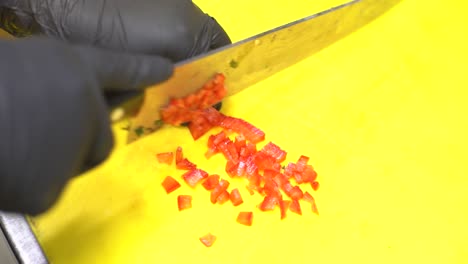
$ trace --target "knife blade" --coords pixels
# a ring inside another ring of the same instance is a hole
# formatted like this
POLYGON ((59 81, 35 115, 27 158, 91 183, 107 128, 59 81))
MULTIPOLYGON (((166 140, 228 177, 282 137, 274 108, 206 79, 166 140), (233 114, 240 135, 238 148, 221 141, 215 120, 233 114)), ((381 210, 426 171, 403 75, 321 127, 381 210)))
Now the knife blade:
POLYGON ((244 40, 186 60, 176 64, 173 76, 165 82, 146 89, 144 95, 128 101, 113 111, 112 116, 113 121, 121 120, 123 116, 133 113, 133 115, 129 120, 129 128, 127 144, 154 132, 161 126, 160 115, 160 109, 167 104, 170 98, 180 98, 193 93, 199 89, 217 73, 222 72, 226 77, 225 84, 228 90, 228 96, 235 94, 252 85, 308 57, 339 40, 367 24, 402 0, 354 0, 346 3, 267 31, 244 40))

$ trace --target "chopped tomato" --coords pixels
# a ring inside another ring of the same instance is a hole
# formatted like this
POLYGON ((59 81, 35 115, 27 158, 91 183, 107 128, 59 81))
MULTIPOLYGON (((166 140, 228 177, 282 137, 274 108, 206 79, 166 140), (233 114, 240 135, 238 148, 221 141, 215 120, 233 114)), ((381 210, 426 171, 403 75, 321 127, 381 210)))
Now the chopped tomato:
POLYGON ((208 233, 198 239, 207 247, 211 247, 215 242, 217 237, 211 234, 212 233, 208 233))
POLYGON ((237 188, 236 188, 232 190, 230 194, 230 199, 231 201, 234 206, 237 206, 243 203, 243 200, 239 191, 237 188))
POLYGON ((168 194, 174 191, 180 187, 182 187, 181 186, 177 180, 170 176, 168 176, 163 180, 162 185, 164 188, 167 194, 168 194))
POLYGON ((266 211, 273 210, 278 203, 278 198, 275 196, 265 196, 265 197, 262 203, 260 204, 259 209, 262 211, 266 211))
POLYGON ((183 158, 182 160, 176 163, 176 168, 180 170, 192 170, 196 169, 197 166, 186 158, 183 158))
POLYGON ((223 204, 229 200, 230 199, 230 195, 228 191, 226 190, 225 190, 217 197, 216 201, 218 202, 216 203, 223 204))
POLYGON ((156 154, 156 156, 158 160, 159 163, 163 163, 169 165, 171 165, 173 160, 173 152, 166 152, 164 153, 160 153, 156 154))
POLYGON ((286 200, 280 200, 279 203, 281 215, 281 219, 284 219, 286 216, 288 208, 289 209, 291 202, 292 201, 286 200))
POLYGON ((215 204, 217 200, 218 196, 220 196, 223 192, 227 190, 230 184, 227 180, 222 179, 218 182, 220 183, 211 191, 210 199, 213 204, 215 204))
POLYGON ((181 211, 187 209, 192 208, 192 196, 188 195, 179 195, 178 198, 178 207, 179 211, 181 211))
POLYGON ((237 219, 236 221, 241 224, 248 226, 252 226, 253 214, 253 212, 240 212, 238 215, 237 219))
POLYGON ((205 189, 208 190, 213 190, 219 183, 220 176, 215 174, 213 175, 208 176, 202 184, 205 189))
POLYGON ((275 144, 271 142, 270 142, 264 146, 260 151, 261 152, 263 152, 273 158, 274 158, 277 163, 280 163, 284 161, 286 157, 287 153, 278 146, 275 144))
POLYGON ((197 183, 208 177, 208 173, 200 169, 193 169, 183 174, 182 176, 185 181, 189 186, 194 187, 198 184, 197 183))
POLYGON ((313 190, 317 191, 320 185, 319 186, 319 182, 315 181, 314 180, 311 184, 311 186, 313 189, 313 190))
POLYGON ((291 211, 300 215, 302 215, 301 207, 299 201, 297 200, 292 200, 291 204, 290 205, 290 209, 291 211))

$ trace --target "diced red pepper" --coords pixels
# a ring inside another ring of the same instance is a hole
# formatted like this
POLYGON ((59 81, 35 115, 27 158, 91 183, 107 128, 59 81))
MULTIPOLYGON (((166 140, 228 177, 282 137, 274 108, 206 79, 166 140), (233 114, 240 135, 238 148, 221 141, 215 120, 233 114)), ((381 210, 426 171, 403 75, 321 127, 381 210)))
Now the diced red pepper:
POLYGON ((248 156, 245 160, 245 175, 250 176, 257 174, 258 174, 258 168, 256 164, 255 165, 254 156, 252 155, 250 156, 248 156))
POLYGON ((160 153, 156 154, 157 159, 159 163, 163 163, 169 165, 171 165, 173 160, 173 152, 163 152, 165 153, 160 153))
POLYGON ((272 178, 270 178, 264 177, 265 185, 264 183, 263 192, 266 194, 264 195, 271 196, 280 197, 280 189, 276 183, 272 178))
POLYGON ((200 241, 207 247, 211 247, 215 242, 217 237, 213 235, 210 233, 207 234, 199 238, 200 241))
POLYGON ((257 152, 254 157, 254 161, 257 166, 259 170, 265 170, 265 169, 277 171, 279 172, 281 170, 281 166, 280 164, 276 162, 275 158, 272 157, 268 155, 263 152, 257 152))
POLYGON ((200 169, 193 169, 183 174, 182 176, 185 181, 189 186, 194 187, 201 181, 206 178, 208 177, 208 173, 200 169))
POLYGON ((300 172, 304 171, 308 163, 309 159, 309 157, 305 156, 302 155, 298 160, 297 164, 296 162, 296 166, 295 170, 297 171, 301 171, 300 172))
POLYGON ((176 164, 180 162, 181 160, 182 162, 183 156, 183 151, 182 147, 179 146, 178 148, 177 146, 175 158, 176 162, 176 164))
POLYGON ((265 197, 262 203, 260 204, 259 209, 262 211, 266 211, 273 210, 278 204, 278 197, 274 196, 265 196, 265 197))
POLYGON ((174 191, 180 187, 182 187, 181 186, 177 180, 170 176, 168 176, 163 180, 162 185, 164 188, 167 194, 168 194, 174 191))
POLYGON ((318 215, 319 214, 316 204, 315 200, 311 194, 307 192, 305 192, 304 195, 303 200, 308 202, 311 203, 312 209, 313 212, 318 215))
POLYGON ((236 221, 241 224, 248 226, 252 226, 253 216, 253 212, 240 212, 238 215, 237 219, 236 221))
POLYGON ((215 174, 213 175, 208 176, 202 184, 205 189, 208 190, 213 190, 219 183, 220 176, 215 174))
POLYGON ((243 203, 243 200, 239 191, 237 188, 236 188, 232 190, 230 194, 230 199, 231 201, 234 206, 237 206, 243 203))
POLYGON ((201 114, 195 116, 191 121, 188 126, 190 132, 194 140, 198 139, 209 131, 214 126, 201 114))
POLYGON ((266 144, 260 151, 274 158, 277 163, 280 163, 284 161, 286 157, 287 153, 278 146, 275 144, 271 142, 270 142, 266 144))
POLYGON ((311 186, 313 189, 313 190, 317 191, 318 190, 320 185, 319 186, 319 182, 315 181, 314 180, 311 184, 311 186))
MULTIPOLYGON (((185 122, 191 122, 196 114, 202 110, 209 108, 213 105, 221 101, 227 93, 227 91, 221 78, 219 80, 220 73, 214 77, 214 78, 195 93, 182 98, 173 98, 168 105, 161 110, 161 117, 164 122, 174 125, 179 125, 185 122), (215 79, 218 79, 217 83, 214 82, 215 79)), ((209 116, 210 113, 203 113, 204 116, 209 116)))
POLYGON ((247 145, 246 144, 246 140, 244 136, 242 135, 237 135, 234 142, 237 152, 240 154, 243 148, 244 149, 245 149, 247 145))
POLYGON ((238 154, 234 143, 228 138, 227 138, 216 146, 222 152, 226 159, 226 160, 230 161, 235 164, 238 164, 239 160, 238 154))
POLYGON ((215 204, 217 200, 217 199, 223 192, 227 190, 230 184, 227 180, 222 179, 218 182, 220 183, 211 191, 210 199, 213 204, 215 204))
POLYGON ((292 201, 290 205, 290 211, 291 211, 300 215, 302 215, 301 207, 299 201, 297 200, 292 200, 292 201))
POLYGON ((281 219, 284 219, 286 216, 288 208, 289 209, 291 202, 292 201, 286 200, 280 200, 279 203, 281 215, 281 219))
POLYGON ((226 202, 230 199, 230 195, 228 191, 226 190, 224 191, 217 197, 216 201, 220 204, 224 204, 226 202))
POLYGON ((299 186, 294 186, 289 192, 289 197, 291 197, 291 199, 295 200, 299 200, 303 198, 303 193, 299 186))
POLYGON ((231 130, 243 135, 245 138, 255 144, 260 142, 264 140, 265 138, 265 133, 251 124, 241 119, 236 118, 227 116, 224 116, 223 120, 221 121, 219 125, 223 128, 231 130))
POLYGON ((285 193, 287 195, 290 197, 291 196, 291 192, 293 188, 292 184, 289 182, 285 182, 282 187, 282 189, 285 193))
POLYGON ((179 195, 178 198, 178 207, 179 211, 192 208, 192 196, 188 195, 179 195))
POLYGON ((303 176, 304 182, 310 182, 312 183, 317 177, 317 172, 315 171, 311 165, 307 165, 302 174, 303 176))
POLYGON ((182 160, 176 163, 176 168, 180 170, 192 170, 196 169, 197 166, 186 158, 183 158, 182 160))
POLYGON ((293 176, 296 170, 296 164, 292 163, 288 163, 284 170, 284 175, 288 177, 289 178, 293 176))

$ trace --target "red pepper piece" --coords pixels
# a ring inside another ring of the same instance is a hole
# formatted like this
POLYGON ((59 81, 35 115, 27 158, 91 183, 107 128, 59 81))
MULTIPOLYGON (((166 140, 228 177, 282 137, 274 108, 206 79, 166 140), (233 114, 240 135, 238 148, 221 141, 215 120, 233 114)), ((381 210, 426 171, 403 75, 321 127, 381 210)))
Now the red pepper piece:
POLYGON ((230 199, 230 195, 228 191, 226 190, 225 190, 217 197, 216 201, 218 202, 216 203, 223 204, 229 200, 230 199))
POLYGON ((281 170, 281 166, 280 164, 276 162, 275 158, 272 157, 268 155, 263 152, 257 152, 254 157, 254 161, 257 166, 259 170, 267 170, 265 169, 277 171, 279 172, 281 170))
POLYGON ((320 185, 319 182, 315 181, 314 180, 311 184, 311 186, 315 192, 316 191, 318 190, 320 185))
POLYGON ((188 195, 179 195, 178 198, 178 207, 179 211, 192 208, 192 196, 188 195))
POLYGON ((260 151, 270 156, 275 159, 276 162, 279 163, 283 162, 286 158, 287 153, 278 146, 275 144, 271 142, 270 142, 266 144, 260 151))
POLYGON ((200 241, 207 247, 211 247, 215 242, 217 237, 213 235, 210 233, 207 234, 199 238, 200 241))
POLYGON ((296 164, 296 168, 295 169, 296 171, 303 172, 305 169, 308 163, 309 159, 309 157, 302 155, 301 155, 296 164))
POLYGON ((194 140, 198 139, 209 131, 214 126, 202 115, 200 114, 195 116, 191 121, 188 126, 188 128, 194 140))
POLYGON ((318 215, 319 215, 319 214, 316 203, 314 198, 310 193, 306 192, 305 191, 303 199, 308 202, 311 203, 312 208, 312 212, 313 212, 318 215))
POLYGON ((289 192, 289 197, 291 197, 291 199, 295 200, 299 200, 303 198, 303 193, 299 186, 294 186, 289 192))
POLYGON ((311 182, 311 183, 315 181, 317 177, 317 173, 313 168, 311 165, 307 165, 305 169, 304 168, 303 176, 304 182, 311 182))
POLYGON ((164 153, 160 153, 156 154, 157 159, 159 163, 163 163, 169 165, 171 165, 173 160, 173 156, 174 156, 173 152, 166 152, 164 153))
POLYGON ((176 162, 176 164, 180 162, 183 158, 183 151, 182 147, 178 146, 176 150, 175 158, 176 162))
POLYGON ((218 196, 220 196, 223 192, 227 190, 230 184, 227 180, 222 179, 218 182, 220 183, 211 191, 210 199, 213 204, 215 204, 217 200, 218 196))
POLYGON ((168 176, 163 180, 162 185, 166 192, 168 194, 174 191, 180 187, 181 187, 180 183, 172 177, 170 176, 168 176))
POLYGON ((278 197, 274 196, 265 196, 265 197, 262 203, 260 204, 259 209, 263 211, 266 211, 273 210, 278 203, 279 202, 278 197))
POLYGON ((265 138, 265 133, 251 124, 241 119, 236 118, 227 116, 224 116, 223 120, 221 121, 219 125, 223 128, 231 130, 243 135, 245 138, 255 144, 260 142, 264 140, 265 138))
POLYGON ((220 176, 215 174, 213 175, 208 176, 202 184, 205 189, 208 190, 213 190, 219 183, 220 176))
POLYGON ((183 174, 182 176, 185 181, 189 186, 194 187, 198 184, 197 183, 208 177, 208 173, 200 169, 193 169, 183 174))
POLYGON ((290 205, 290 211, 291 211, 300 215, 302 215, 302 212, 300 204, 298 200, 292 200, 292 201, 290 205))
POLYGON ((228 138, 227 138, 216 146, 222 152, 226 159, 226 160, 230 161, 235 164, 238 164, 239 160, 239 158, 234 142, 233 142, 228 138))
POLYGON ((286 216, 288 208, 289 209, 291 202, 292 201, 286 200, 280 200, 279 203, 281 215, 281 219, 284 219, 286 216))
POLYGON ((243 200, 239 191, 237 188, 236 188, 232 190, 230 194, 230 199, 231 201, 234 206, 237 206, 243 203, 243 200))
POLYGON ((252 226, 253 218, 253 212, 240 212, 236 220, 239 223, 248 226, 252 226))
POLYGON ((183 158, 182 160, 176 163, 176 168, 180 170, 192 170, 196 169, 197 166, 186 158, 183 158))

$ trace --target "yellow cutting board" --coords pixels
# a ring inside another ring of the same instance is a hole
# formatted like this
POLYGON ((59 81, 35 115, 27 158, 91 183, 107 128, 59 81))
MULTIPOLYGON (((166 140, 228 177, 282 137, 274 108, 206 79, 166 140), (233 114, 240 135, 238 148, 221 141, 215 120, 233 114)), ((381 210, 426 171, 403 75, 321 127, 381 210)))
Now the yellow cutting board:
MULTIPOLYGON (((221 156, 208 161, 204 157, 206 137, 194 143, 187 129, 167 127, 134 144, 123 147, 125 136, 120 124, 114 127, 119 147, 103 166, 72 181, 55 207, 45 214, 31 220, 35 231, 51 263, 290 263, 468 263, 468 105, 468 56, 467 3, 460 1, 405 1, 371 24, 307 60, 226 100, 223 110, 226 114, 246 119, 266 132, 267 141, 273 141, 288 151, 288 160, 296 160, 300 154, 308 155, 319 174, 320 190, 314 193, 321 216, 315 216, 303 202, 303 216, 292 214, 280 221, 278 211, 263 213, 254 207, 261 201, 260 195, 248 196, 242 181, 231 181, 238 187, 247 202, 236 208, 229 204, 211 205, 209 195, 201 186, 193 190, 185 186, 167 196, 160 184, 165 176, 179 177, 182 173, 156 162, 155 153, 174 150, 180 144, 189 158, 211 173, 224 173, 221 156), (180 194, 193 195, 193 209, 178 212, 176 196, 180 194), (253 227, 242 226, 235 221, 238 211, 254 211, 253 227), (197 238, 209 232, 219 237, 213 247, 205 248, 197 238)), ((220 21, 235 41, 343 2, 326 0, 254 1, 218 1, 198 0, 197 4, 220 21)))

